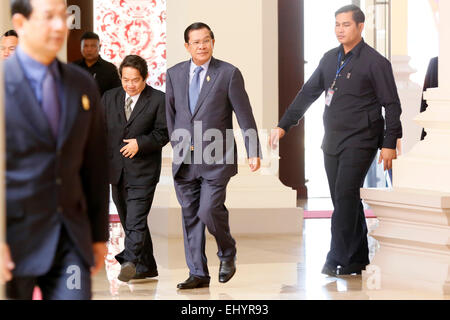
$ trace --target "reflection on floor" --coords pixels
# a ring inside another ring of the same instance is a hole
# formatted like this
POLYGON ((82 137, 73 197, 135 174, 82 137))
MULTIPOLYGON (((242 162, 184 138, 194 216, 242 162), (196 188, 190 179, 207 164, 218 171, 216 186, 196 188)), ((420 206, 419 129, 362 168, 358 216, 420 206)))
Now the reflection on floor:
MULTIPOLYGON (((305 220, 303 237, 289 236, 251 237, 236 237, 238 251, 237 272, 233 279, 225 284, 220 284, 217 279, 219 262, 216 256, 216 247, 213 239, 209 238, 207 244, 207 253, 211 279, 211 288, 177 291, 176 284, 187 279, 188 271, 185 265, 183 243, 182 239, 153 238, 154 248, 159 270, 159 277, 155 279, 132 281, 127 284, 116 280, 121 266, 114 260, 114 255, 123 248, 123 232, 120 224, 112 224, 106 270, 95 277, 93 281, 94 299, 106 299, 141 300, 150 299, 179 300, 240 299, 244 300, 291 299, 331 299, 335 300, 346 299, 450 299, 450 297, 419 291, 407 290, 399 288, 382 288, 378 290, 367 290, 363 283, 361 276, 350 276, 339 278, 324 276, 320 272, 329 247, 330 235, 330 219, 305 220)), ((371 257, 377 248, 377 243, 373 238, 369 238, 371 257)), ((369 230, 373 230, 379 222, 375 219, 368 219, 369 230)))

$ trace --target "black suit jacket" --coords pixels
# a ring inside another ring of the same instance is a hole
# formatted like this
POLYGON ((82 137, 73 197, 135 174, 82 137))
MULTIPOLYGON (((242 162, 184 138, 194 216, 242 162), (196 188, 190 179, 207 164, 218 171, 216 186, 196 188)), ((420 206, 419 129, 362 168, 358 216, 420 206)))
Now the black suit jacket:
POLYGON ((79 66, 87 71, 93 76, 97 83, 102 96, 106 91, 121 86, 121 82, 118 71, 115 65, 99 57, 98 61, 92 66, 88 67, 86 63, 84 58, 73 62, 73 64, 79 66))
POLYGON ((109 182, 112 184, 118 184, 123 171, 126 171, 127 182, 132 185, 140 186, 158 183, 161 169, 161 157, 162 149, 169 141, 166 122, 165 111, 165 94, 147 85, 142 92, 135 106, 128 122, 126 120, 124 107, 126 94, 122 87, 116 88, 106 92, 102 99, 105 110, 105 115, 107 126, 107 133, 109 160, 109 182), (139 150, 133 159, 126 158, 120 153, 120 149, 127 144, 122 141, 125 139, 137 139, 139 150))
POLYGON ((109 237, 108 225, 109 221, 108 208, 109 193, 107 179, 106 160, 106 139, 100 97, 95 83, 90 75, 74 66, 59 63, 65 98, 61 106, 62 110, 59 133, 56 140, 51 131, 47 119, 24 73, 16 54, 5 62, 5 102, 6 136, 7 238, 16 267, 13 272, 15 276, 37 276, 47 273, 53 262, 53 258, 57 248, 61 227, 64 225, 77 250, 88 265, 93 265, 92 242, 106 242, 109 237))
MULTIPOLYGON (((374 49, 362 41, 348 53, 351 57, 340 72, 335 85, 335 91, 330 106, 325 107, 323 118, 325 133, 322 145, 323 152, 335 156, 347 148, 368 148, 372 149, 383 148, 396 149, 397 139, 402 138, 401 108, 391 63, 374 49), (382 106, 385 110, 385 120, 382 115, 382 106)), ((327 92, 336 78, 336 74, 339 56, 344 57, 342 45, 325 53, 325 54, 316 70, 300 91, 280 121, 278 126, 287 132, 292 126, 297 124, 314 101, 318 99, 324 91, 327 92)))

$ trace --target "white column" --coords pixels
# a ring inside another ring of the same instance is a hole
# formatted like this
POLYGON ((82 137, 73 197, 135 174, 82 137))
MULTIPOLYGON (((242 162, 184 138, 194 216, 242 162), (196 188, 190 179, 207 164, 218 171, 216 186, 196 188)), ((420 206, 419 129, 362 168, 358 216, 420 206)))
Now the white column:
POLYGON ((422 129, 413 121, 420 109, 420 104, 422 93, 422 86, 415 83, 410 80, 410 76, 417 71, 409 65, 411 59, 408 55, 408 0, 396 0, 391 2, 391 57, 391 61, 402 108, 401 120, 403 129, 402 146, 402 152, 405 153, 409 152, 420 137, 422 129))
POLYGON ((439 40, 440 45, 439 56, 439 89, 448 93, 450 86, 450 21, 450 1, 439 1, 439 33, 440 31, 439 40))
POLYGON ((361 196, 372 208, 380 221, 379 226, 372 234, 379 242, 380 248, 371 262, 372 269, 380 272, 376 274, 364 273, 363 278, 369 280, 380 276, 382 289, 393 287, 424 289, 433 291, 446 295, 450 294, 450 94, 450 1, 440 1, 440 25, 439 88, 427 90, 425 97, 429 106, 426 111, 415 118, 420 126, 425 128, 428 134, 424 141, 418 142, 411 151, 394 162, 393 173, 394 188, 390 190, 362 189, 361 196))
POLYGON ((410 152, 405 157, 401 157, 394 165, 394 186, 400 188, 409 188, 430 190, 444 192, 450 192, 450 92, 450 20, 450 1, 440 1, 440 27, 439 25, 440 39, 439 72, 439 88, 428 89, 424 96, 427 101, 429 106, 426 112, 419 114, 415 119, 417 123, 427 131, 427 136, 425 140, 415 145, 410 152))

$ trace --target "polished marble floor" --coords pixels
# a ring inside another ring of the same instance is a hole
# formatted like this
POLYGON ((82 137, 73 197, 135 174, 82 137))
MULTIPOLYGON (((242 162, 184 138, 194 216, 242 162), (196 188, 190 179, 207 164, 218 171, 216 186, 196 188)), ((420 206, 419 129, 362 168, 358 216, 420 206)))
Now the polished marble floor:
MULTIPOLYGON (((236 237, 238 254, 237 259, 237 272, 231 281, 223 285, 217 281, 219 262, 216 255, 217 248, 213 239, 208 237, 207 248, 208 261, 211 277, 211 283, 209 288, 180 291, 176 289, 177 283, 184 281, 189 274, 185 264, 182 239, 170 239, 153 236, 155 255, 158 265, 159 277, 153 279, 132 281, 126 284, 116 279, 121 267, 114 259, 114 255, 123 248, 123 233, 120 224, 111 224, 111 238, 105 271, 97 275, 93 280, 94 299, 133 300, 159 299, 166 300, 268 300, 329 299, 333 300, 404 299, 443 299, 450 300, 450 296, 445 296, 428 292, 410 290, 403 288, 381 288, 377 290, 368 290, 361 276, 329 277, 320 272, 329 248, 330 234, 330 219, 320 219, 316 220, 305 220, 303 236, 280 236, 236 237)), ((369 236, 369 242, 371 257, 377 251, 377 242, 369 236)), ((377 227, 378 219, 367 219, 369 231, 377 227)), ((308 204, 314 206, 314 200, 308 204)))

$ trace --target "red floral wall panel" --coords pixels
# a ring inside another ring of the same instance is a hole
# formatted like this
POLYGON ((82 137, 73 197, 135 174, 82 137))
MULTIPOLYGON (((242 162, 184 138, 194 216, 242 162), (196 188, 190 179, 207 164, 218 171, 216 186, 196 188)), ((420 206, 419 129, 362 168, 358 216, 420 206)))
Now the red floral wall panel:
POLYGON ((102 46, 101 51, 101 55, 104 59, 113 63, 118 67, 126 55, 133 54, 143 57, 148 62, 149 74, 148 84, 160 90, 165 90, 166 65, 166 0, 95 0, 94 11, 94 18, 95 32, 99 34, 102 46))

